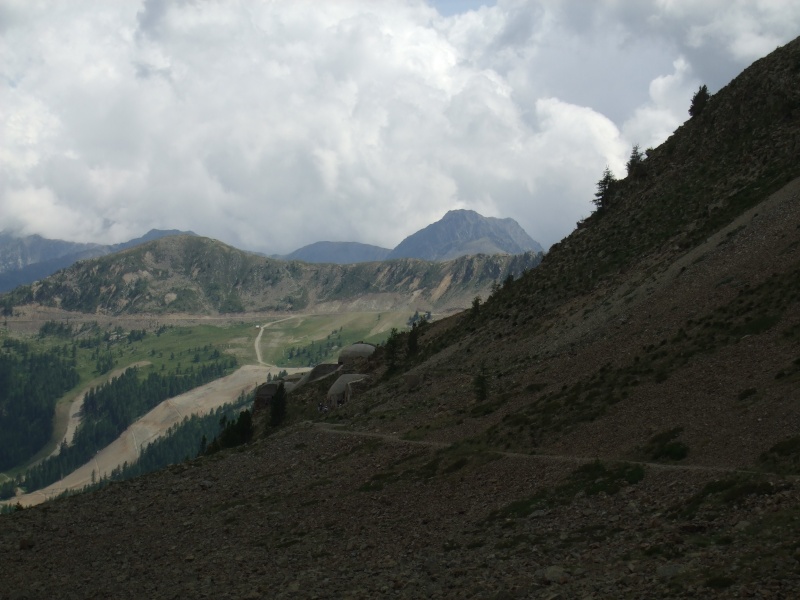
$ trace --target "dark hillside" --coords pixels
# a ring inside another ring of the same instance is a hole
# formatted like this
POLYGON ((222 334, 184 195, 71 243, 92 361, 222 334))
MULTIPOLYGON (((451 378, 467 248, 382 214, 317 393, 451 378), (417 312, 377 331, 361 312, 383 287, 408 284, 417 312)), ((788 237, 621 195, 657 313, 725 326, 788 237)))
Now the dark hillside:
POLYGON ((644 172, 615 184, 609 207, 591 217, 546 256, 540 267, 498 287, 489 300, 455 316, 392 337, 360 368, 370 376, 347 404, 320 414, 308 392, 289 395, 289 423, 277 429, 259 425, 267 434, 249 445, 93 493, 16 513, 0 520, 0 596, 150 597, 403 598, 776 598, 800 598, 800 434, 800 39, 751 66, 644 160, 644 172))
MULTIPOLYGON (((434 326, 426 339, 428 360, 412 367, 437 383, 438 430, 414 434, 449 441, 474 435, 497 449, 570 451, 622 458, 636 455, 636 447, 663 430, 681 428, 683 438, 696 442, 687 460, 748 467, 770 446, 800 429, 800 411, 784 402, 800 394, 794 361, 800 354, 796 332, 800 324, 800 228, 798 193, 800 134, 800 41, 795 41, 755 64, 710 100, 704 112, 688 121, 645 160, 643 174, 617 182, 611 203, 551 250, 538 268, 498 292, 477 313, 454 318, 457 323, 434 326), (465 397, 472 396, 470 379, 483 364, 491 376, 494 402, 484 410, 494 416, 481 422, 459 417, 465 397), (783 418, 756 420, 759 409, 783 418), (709 410, 718 425, 709 432, 709 410)), ((404 406, 417 426, 432 430, 432 415, 404 406)), ((377 392, 382 401, 391 395, 390 386, 377 392)))
POLYGON ((589 292, 599 284, 623 279, 631 265, 650 259, 666 267, 670 258, 678 256, 727 224, 743 212, 800 175, 800 43, 796 40, 767 57, 756 62, 717 94, 711 97, 704 111, 681 126, 665 143, 648 153, 642 176, 624 178, 615 189, 609 210, 593 215, 561 243, 552 248, 544 263, 555 263, 537 272, 537 276, 526 278, 526 301, 533 297, 538 307, 544 308, 569 296, 589 292))

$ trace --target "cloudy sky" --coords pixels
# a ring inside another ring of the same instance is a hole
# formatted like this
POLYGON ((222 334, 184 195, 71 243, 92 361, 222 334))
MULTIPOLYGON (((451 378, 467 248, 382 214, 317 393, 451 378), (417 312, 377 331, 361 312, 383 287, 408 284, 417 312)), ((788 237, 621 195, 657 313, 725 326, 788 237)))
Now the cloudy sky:
POLYGON ((691 95, 704 82, 714 94, 748 65, 800 33, 800 3, 795 0, 326 0, 114 0, 0 0, 0 228, 77 241, 121 242, 155 228, 189 229, 248 250, 283 253, 318 240, 357 241, 390 247, 451 209, 469 208, 488 216, 512 217, 546 247, 560 239, 591 211, 595 184, 607 163, 621 177, 632 145, 656 146, 687 118, 691 95))

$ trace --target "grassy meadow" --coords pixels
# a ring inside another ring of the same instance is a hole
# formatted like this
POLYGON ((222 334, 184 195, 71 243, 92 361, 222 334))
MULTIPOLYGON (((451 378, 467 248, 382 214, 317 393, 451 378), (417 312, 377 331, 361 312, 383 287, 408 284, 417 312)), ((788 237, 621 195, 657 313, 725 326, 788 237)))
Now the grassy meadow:
POLYGON ((273 323, 265 329, 261 342, 262 358, 264 362, 282 367, 300 367, 335 361, 342 347, 360 341, 378 344, 388 337, 391 328, 395 327, 402 330, 411 314, 407 311, 399 312, 323 314, 313 315, 301 315, 273 323))

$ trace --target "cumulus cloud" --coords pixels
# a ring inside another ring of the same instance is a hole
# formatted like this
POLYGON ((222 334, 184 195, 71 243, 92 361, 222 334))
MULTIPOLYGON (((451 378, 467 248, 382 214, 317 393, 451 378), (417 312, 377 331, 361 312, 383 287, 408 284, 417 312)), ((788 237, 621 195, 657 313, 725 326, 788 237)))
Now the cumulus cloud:
POLYGON ((753 60, 792 38, 800 23, 800 10, 788 1, 743 2, 522 0, 457 4, 447 1, 250 3, 145 1, 117 3, 91 1, 45 4, 0 0, 0 216, 0 227, 79 241, 120 242, 154 227, 189 229, 248 249, 283 253, 317 240, 353 240, 389 247, 454 208, 471 208, 489 216, 513 217, 544 246, 555 243, 591 211, 594 184, 607 164, 621 176, 632 144, 656 145, 684 120, 691 95, 701 82, 715 91, 753 60))
POLYGON ((665 139, 681 124, 688 109, 686 99, 691 97, 700 85, 698 80, 693 76, 690 64, 681 56, 673 64, 673 73, 657 77, 649 85, 649 100, 634 110, 634 114, 623 125, 624 137, 634 144, 639 144, 642 149, 656 145, 665 139))

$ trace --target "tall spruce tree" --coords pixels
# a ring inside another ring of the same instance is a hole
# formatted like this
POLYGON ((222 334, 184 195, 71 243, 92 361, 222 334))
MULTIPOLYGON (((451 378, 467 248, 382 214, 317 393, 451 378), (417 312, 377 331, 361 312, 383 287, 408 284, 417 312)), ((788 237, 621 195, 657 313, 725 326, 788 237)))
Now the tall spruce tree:
POLYGON ((637 177, 643 176, 645 174, 644 159, 644 155, 640 149, 640 145, 634 145, 630 156, 626 166, 628 176, 637 177))
POLYGON ((593 202, 597 207, 598 210, 602 210, 608 207, 611 196, 613 185, 617 181, 615 177, 608 166, 606 166, 602 177, 597 184, 597 189, 593 202))

